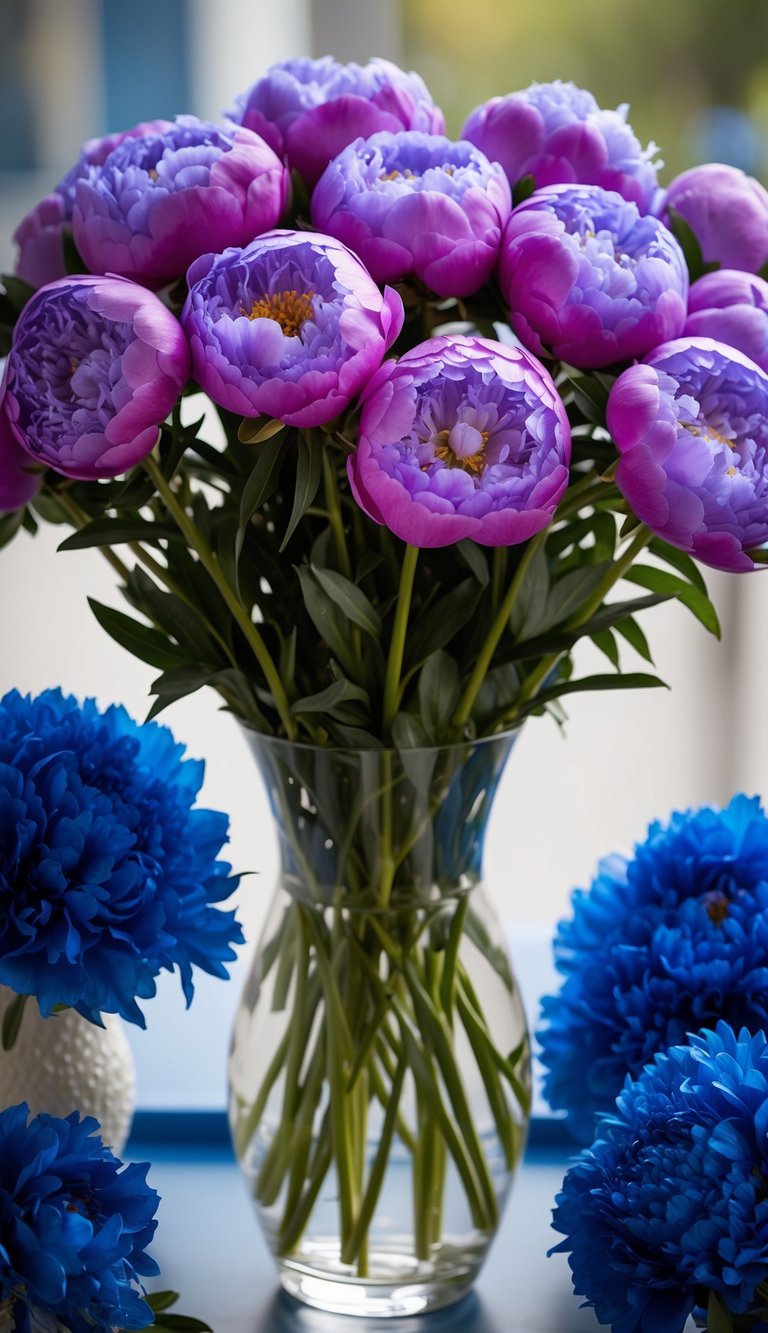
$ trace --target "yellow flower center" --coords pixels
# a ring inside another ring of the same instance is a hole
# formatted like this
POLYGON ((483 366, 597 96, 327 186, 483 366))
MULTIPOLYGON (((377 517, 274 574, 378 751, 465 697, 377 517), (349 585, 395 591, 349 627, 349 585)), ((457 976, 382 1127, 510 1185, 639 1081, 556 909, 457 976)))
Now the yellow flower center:
POLYGON ((716 441, 722 445, 726 446, 734 452, 737 450, 737 446, 732 439, 726 436, 714 428, 711 424, 707 423, 704 425, 694 422, 681 421, 680 424, 694 436, 716 441))
POLYGON ((437 435, 438 442, 435 448, 434 457, 442 461, 449 467, 461 467, 475 475, 481 473, 485 465, 485 449, 487 445, 489 436, 488 431, 476 432, 481 441, 479 448, 473 453, 462 456, 456 452, 451 440, 451 430, 443 429, 437 435))
POLYGON ((282 293, 266 294, 254 301, 250 311, 241 310, 249 319, 268 318, 276 321, 287 337, 298 336, 305 322, 312 317, 314 312, 312 302, 314 291, 299 292, 294 289, 282 293))

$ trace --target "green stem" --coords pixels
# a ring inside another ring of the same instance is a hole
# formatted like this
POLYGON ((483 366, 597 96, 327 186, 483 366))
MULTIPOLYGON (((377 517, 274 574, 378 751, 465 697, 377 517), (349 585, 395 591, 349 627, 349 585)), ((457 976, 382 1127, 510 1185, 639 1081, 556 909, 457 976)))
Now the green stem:
POLYGON ((279 1074, 285 1060, 289 1046, 290 1030, 287 1029, 271 1061, 260 1087, 256 1099, 249 1110, 246 1117, 238 1120, 235 1136, 237 1159, 243 1156, 259 1124, 270 1092, 279 1074))
MULTIPOLYGON (((641 525, 624 553, 608 570, 588 602, 566 622, 565 629, 573 629, 587 622, 601 606, 606 596, 620 580, 653 536, 647 527, 641 525)), ((539 687, 564 655, 559 652, 549 654, 540 661, 538 665, 522 682, 514 708, 507 717, 507 721, 513 721, 521 706, 534 696, 539 687)))
POLYGON ((303 1233, 333 1159, 330 1131, 330 1115, 327 1111, 318 1133, 316 1150, 309 1172, 306 1189, 292 1214, 283 1224, 277 1238, 277 1254, 282 1255, 289 1254, 297 1245, 303 1233))
POLYGON ((405 642, 417 561, 419 552, 417 547, 406 545, 400 575, 399 587, 386 670, 383 717, 383 728, 385 736, 389 731, 399 708, 400 682, 405 646, 405 642))
POLYGON ((458 728, 463 728, 469 718, 477 696, 484 681, 497 647, 508 625, 511 612, 532 559, 545 542, 549 529, 545 528, 528 541, 525 547, 513 578, 478 657, 463 696, 453 717, 454 725, 458 728))
POLYGON ((452 919, 446 946, 442 976, 440 982, 440 1001, 448 1022, 452 1025, 455 996, 455 983, 456 965, 469 904, 469 894, 467 890, 459 901, 452 919))
POLYGON ((339 494, 338 479, 333 460, 328 450, 323 450, 323 468, 325 497, 329 520, 334 537, 341 572, 350 580, 352 576, 351 567, 344 526, 339 494))
POLYGON ((215 584, 252 650, 269 685, 276 709, 289 739, 296 740, 299 729, 291 714, 289 701, 274 662, 259 632, 250 615, 225 577, 214 552, 209 549, 165 478, 160 467, 151 454, 144 459, 144 466, 190 548, 196 552, 203 566, 215 584))

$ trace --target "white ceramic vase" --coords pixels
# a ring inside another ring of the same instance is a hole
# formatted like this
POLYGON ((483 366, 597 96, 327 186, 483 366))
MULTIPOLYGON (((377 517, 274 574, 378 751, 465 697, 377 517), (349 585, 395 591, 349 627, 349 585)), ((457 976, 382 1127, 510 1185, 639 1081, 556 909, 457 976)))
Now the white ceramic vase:
MULTIPOLYGON (((40 1015, 36 1001, 30 998, 26 1005, 18 1037, 11 1051, 0 1050, 0 1109, 26 1100, 33 1115, 43 1111, 63 1117, 74 1111, 93 1116, 100 1122, 103 1141, 119 1156, 126 1144, 135 1106, 135 1071, 133 1057, 121 1019, 115 1015, 104 1015, 105 1028, 101 1028, 87 1021, 73 1010, 66 1010, 45 1020, 40 1015)), ((0 1020, 15 994, 7 988, 0 987, 0 1020)))

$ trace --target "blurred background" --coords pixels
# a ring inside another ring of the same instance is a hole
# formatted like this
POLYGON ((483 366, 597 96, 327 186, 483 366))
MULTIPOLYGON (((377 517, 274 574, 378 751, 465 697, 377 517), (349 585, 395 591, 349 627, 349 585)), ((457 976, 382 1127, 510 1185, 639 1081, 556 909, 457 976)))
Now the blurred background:
MULTIPOLYGON (((422 73, 455 136, 472 107, 493 95, 559 77, 589 88, 603 106, 631 103, 630 121, 641 139, 659 143, 667 178, 698 161, 721 160, 768 178, 768 6, 761 0, 674 0, 674 4, 601 0, 398 0, 100 0, 3 0, 0 4, 0 271, 13 265, 13 227, 73 163, 82 140, 184 110, 214 119, 273 62, 292 55, 332 53, 344 60, 381 54, 422 73)), ((490 891, 510 933, 532 1016, 538 995, 552 984, 548 943, 573 885, 586 885, 600 856, 642 837, 649 820, 704 801, 724 802, 738 789, 764 794, 768 788, 768 711, 763 702, 768 654, 768 578, 768 574, 710 580, 724 629, 719 645, 679 605, 656 608, 643 621, 669 692, 576 697, 564 737, 548 718, 530 721, 512 757, 489 836, 487 868, 490 891)), ((137 718, 146 714, 152 671, 124 653, 98 628, 87 607, 87 594, 119 606, 109 568, 96 551, 55 555, 59 534, 48 527, 33 541, 24 534, 0 555, 0 691, 60 685, 77 695, 124 702, 137 718)), ((255 871, 240 886, 240 911, 250 941, 256 938, 275 875, 276 855, 266 804, 237 726, 210 695, 197 695, 171 708, 163 719, 207 766, 204 800, 232 817, 231 861, 238 870, 255 871)), ((230 987, 204 980, 188 1020, 171 986, 148 1008, 149 1036, 137 1035, 143 1104, 221 1106, 227 1029, 249 958, 245 949, 230 987)))

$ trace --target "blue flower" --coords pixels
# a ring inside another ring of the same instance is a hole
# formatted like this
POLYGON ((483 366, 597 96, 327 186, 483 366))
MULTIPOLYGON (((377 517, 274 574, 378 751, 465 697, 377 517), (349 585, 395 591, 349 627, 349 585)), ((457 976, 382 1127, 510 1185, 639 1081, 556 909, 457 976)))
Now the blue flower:
POLYGON ((616 855, 603 860, 590 889, 573 894, 573 917, 559 925, 555 943, 556 965, 566 978, 558 995, 544 999, 543 1012, 549 1026, 540 1036, 547 1073, 544 1092, 553 1108, 566 1110, 569 1126, 584 1143, 591 1140, 595 1113, 610 1110, 628 1072, 635 1077, 656 1052, 685 1041, 687 1032, 713 1026, 719 1018, 754 1031, 768 1027, 768 822, 758 800, 738 795, 723 812, 707 808, 673 815, 667 827, 655 822, 631 860, 616 855))
POLYGON ((140 727, 117 705, 100 713, 92 699, 82 704, 54 689, 34 699, 13 691, 0 700, 0 982, 23 994, 35 995, 46 1018, 57 1003, 72 1007, 95 1023, 101 1012, 116 1012, 144 1027, 144 1018, 135 1000, 154 996, 158 972, 178 968, 187 1004, 193 996, 192 965, 222 978, 243 933, 233 914, 212 906, 228 896, 236 883, 226 862, 216 859, 227 838, 228 817, 216 812, 192 808, 203 778, 204 764, 182 758, 184 751, 168 729, 151 722, 140 727))
POLYGON ((735 1032, 724 1022, 715 1029, 692 1038, 689 1046, 676 1046, 649 1065, 635 1082, 628 1080, 617 1102, 616 1115, 601 1120, 593 1146, 582 1151, 566 1175, 554 1214, 553 1227, 567 1237, 555 1249, 569 1253, 575 1290, 616 1333, 681 1333, 689 1313, 707 1305, 709 1291, 715 1291, 734 1315, 752 1310, 758 1287, 768 1279, 768 1199, 765 1188, 768 1162, 768 1046, 765 1033, 735 1032))
POLYGON ((156 1275, 160 1270, 145 1250, 157 1226, 154 1216, 160 1197, 146 1182, 147 1163, 124 1166, 97 1137, 98 1121, 73 1114, 63 1120, 43 1113, 28 1122, 28 1107, 23 1104, 0 1111, 0 1314, 7 1303, 18 1333, 28 1333, 31 1309, 52 1313, 73 1333, 108 1333, 115 1328, 143 1328, 155 1322, 152 1311, 143 1298, 138 1276, 156 1275))

